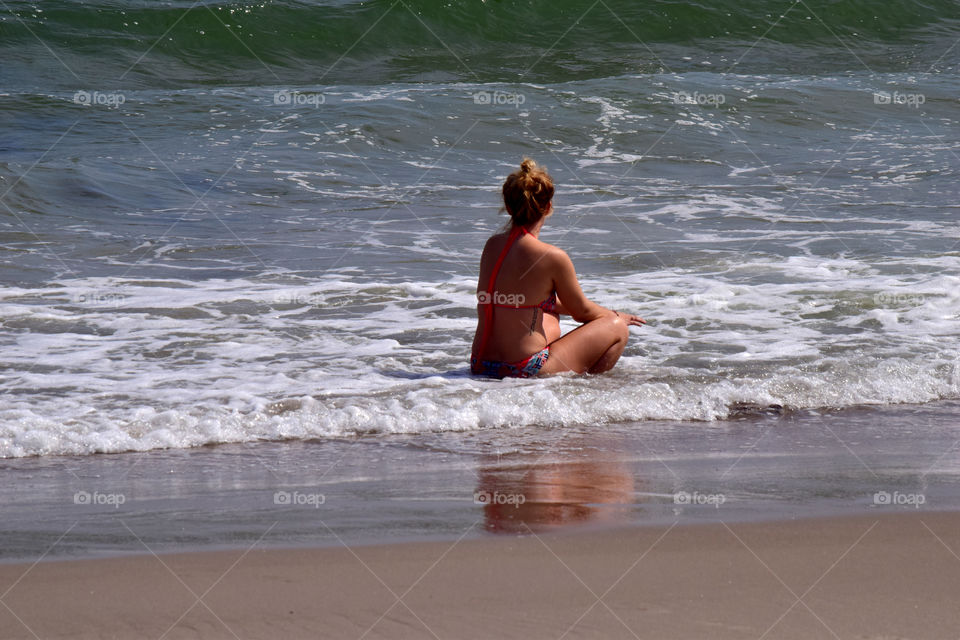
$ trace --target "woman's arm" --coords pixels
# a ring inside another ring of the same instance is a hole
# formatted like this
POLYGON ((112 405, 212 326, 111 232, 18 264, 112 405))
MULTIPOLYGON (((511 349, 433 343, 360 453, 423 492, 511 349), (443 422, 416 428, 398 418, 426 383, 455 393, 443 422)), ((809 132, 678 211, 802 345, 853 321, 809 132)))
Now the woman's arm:
POLYGON ((580 287, 572 261, 564 251, 554 248, 550 253, 554 274, 555 272, 554 287, 562 303, 560 307, 560 313, 568 314, 577 322, 586 323, 604 316, 614 314, 615 312, 594 303, 587 298, 580 287))
POLYGON ((558 295, 556 303, 554 307, 555 311, 554 312, 559 315, 572 315, 566 308, 561 301, 558 295))
POLYGON ((641 317, 630 314, 620 313, 603 307, 594 303, 587 298, 580 287, 572 261, 565 252, 554 247, 551 253, 551 259, 555 262, 554 267, 555 278, 554 287, 557 292, 558 300, 556 312, 562 315, 570 315, 576 322, 585 323, 609 315, 620 315, 629 324, 638 326, 646 323, 641 317))

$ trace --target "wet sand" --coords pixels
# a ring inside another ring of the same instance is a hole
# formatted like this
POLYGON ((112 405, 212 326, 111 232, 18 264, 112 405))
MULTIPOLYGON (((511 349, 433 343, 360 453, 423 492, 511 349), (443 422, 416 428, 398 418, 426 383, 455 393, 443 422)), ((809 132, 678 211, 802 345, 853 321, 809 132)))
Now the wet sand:
POLYGON ((960 463, 956 454, 958 403, 851 410, 821 416, 798 413, 708 424, 656 422, 563 429, 493 431, 481 437, 455 433, 299 442, 244 444, 104 456, 52 457, 0 460, 0 562, 31 562, 42 555, 54 561, 147 552, 176 553, 247 547, 259 540, 258 548, 318 547, 401 543, 478 537, 491 533, 545 533, 571 529, 759 521, 888 513, 897 506, 876 504, 877 494, 922 496, 926 510, 960 511, 960 463))
POLYGON ((334 548, 250 549, 0 565, 0 625, 4 638, 496 638, 955 638, 960 625, 956 596, 960 591, 960 514, 909 509, 891 513, 756 523, 720 522, 527 535, 334 548))

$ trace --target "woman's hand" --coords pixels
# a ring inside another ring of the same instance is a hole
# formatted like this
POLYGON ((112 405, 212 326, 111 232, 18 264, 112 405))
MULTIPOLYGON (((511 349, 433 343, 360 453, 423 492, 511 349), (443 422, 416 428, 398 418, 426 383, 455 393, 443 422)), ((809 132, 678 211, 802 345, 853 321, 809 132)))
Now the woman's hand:
POLYGON ((628 325, 639 326, 645 325, 646 321, 642 318, 638 316, 630 314, 615 311, 616 314, 627 322, 628 325))

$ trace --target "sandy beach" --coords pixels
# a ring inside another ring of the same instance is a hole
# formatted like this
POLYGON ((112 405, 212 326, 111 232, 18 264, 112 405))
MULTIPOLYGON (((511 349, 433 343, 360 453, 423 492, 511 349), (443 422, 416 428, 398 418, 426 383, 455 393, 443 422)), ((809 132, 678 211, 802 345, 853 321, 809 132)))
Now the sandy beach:
POLYGON ((495 638, 954 638, 960 625, 956 596, 960 588, 960 514, 913 511, 871 517, 821 518, 765 523, 723 523, 632 528, 611 531, 492 537, 454 541, 314 549, 239 550, 0 565, 0 627, 5 638, 495 638))

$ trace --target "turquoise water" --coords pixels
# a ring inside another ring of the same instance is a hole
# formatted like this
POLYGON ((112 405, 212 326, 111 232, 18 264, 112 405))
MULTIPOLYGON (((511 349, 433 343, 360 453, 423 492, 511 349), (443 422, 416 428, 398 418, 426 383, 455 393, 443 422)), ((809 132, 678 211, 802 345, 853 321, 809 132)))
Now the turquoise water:
POLYGON ((140 1, 86 2, 58 0, 43 3, 7 2, 3 23, 4 75, 17 86, 74 88, 79 80, 94 82, 98 88, 167 89, 190 87, 261 86, 279 83, 381 85, 396 82, 567 82, 642 73, 689 72, 712 60, 713 72, 812 74, 844 75, 851 70, 881 72, 955 70, 956 56, 944 55, 953 43, 960 9, 950 0, 872 2, 868 0, 790 2, 710 0, 704 2, 607 0, 591 3, 494 0, 473 2, 378 0, 367 2, 240 2, 140 1))

